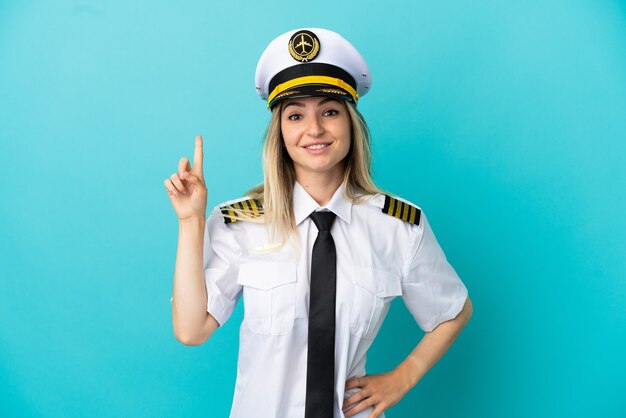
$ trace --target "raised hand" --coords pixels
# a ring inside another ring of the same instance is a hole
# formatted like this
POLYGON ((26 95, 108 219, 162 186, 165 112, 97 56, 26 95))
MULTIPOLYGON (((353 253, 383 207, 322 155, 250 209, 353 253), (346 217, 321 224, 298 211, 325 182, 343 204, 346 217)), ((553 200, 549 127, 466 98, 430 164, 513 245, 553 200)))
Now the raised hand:
POLYGON ((170 178, 165 180, 164 184, 179 220, 197 217, 206 219, 207 191, 203 176, 203 159, 202 138, 199 134, 195 139, 195 146, 193 163, 193 167, 190 167, 188 158, 184 157, 179 160, 178 173, 173 173, 170 178))

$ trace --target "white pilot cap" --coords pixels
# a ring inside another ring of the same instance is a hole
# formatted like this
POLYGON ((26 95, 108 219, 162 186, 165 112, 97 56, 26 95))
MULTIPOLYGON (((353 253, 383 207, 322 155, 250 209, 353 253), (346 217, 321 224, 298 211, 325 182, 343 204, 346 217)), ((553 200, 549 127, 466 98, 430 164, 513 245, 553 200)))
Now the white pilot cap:
POLYGON ((279 36, 270 43, 261 56, 257 65, 255 77, 256 90, 263 100, 267 100, 269 109, 282 100, 289 98, 311 96, 327 96, 341 98, 355 103, 370 90, 372 79, 368 65, 355 47, 339 34, 326 29, 316 28, 304 28, 287 32, 279 36))

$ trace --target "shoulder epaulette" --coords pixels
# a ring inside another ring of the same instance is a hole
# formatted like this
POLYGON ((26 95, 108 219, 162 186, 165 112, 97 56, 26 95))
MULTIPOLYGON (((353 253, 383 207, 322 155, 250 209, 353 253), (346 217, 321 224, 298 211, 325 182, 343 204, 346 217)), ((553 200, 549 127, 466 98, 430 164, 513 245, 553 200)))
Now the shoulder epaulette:
MULTIPOLYGON (((257 199, 248 198, 243 200, 235 201, 231 203, 220 206, 220 210, 223 215, 237 216, 236 215, 235 209, 246 212, 244 213, 252 218, 257 217, 261 215, 262 207, 261 201, 257 199)), ((237 222, 240 219, 235 219, 228 216, 223 216, 225 224, 237 222)))
POLYGON ((408 222, 412 224, 419 225, 421 210, 417 207, 386 194, 384 194, 385 198, 382 212, 408 222))

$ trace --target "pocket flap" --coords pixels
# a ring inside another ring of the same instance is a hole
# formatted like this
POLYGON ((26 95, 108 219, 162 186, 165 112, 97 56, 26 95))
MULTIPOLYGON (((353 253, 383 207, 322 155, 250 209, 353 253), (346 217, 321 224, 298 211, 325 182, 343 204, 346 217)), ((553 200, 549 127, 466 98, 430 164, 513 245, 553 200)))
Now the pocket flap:
POLYGON ((355 284, 366 289, 372 293, 381 297, 395 296, 399 296, 402 294, 401 281, 401 277, 395 273, 390 271, 364 267, 355 266, 354 279, 355 284))
POLYGON ((268 290, 278 286, 296 281, 296 264, 287 262, 253 262, 240 264, 239 273, 237 279, 237 283, 242 285, 264 290, 268 290))

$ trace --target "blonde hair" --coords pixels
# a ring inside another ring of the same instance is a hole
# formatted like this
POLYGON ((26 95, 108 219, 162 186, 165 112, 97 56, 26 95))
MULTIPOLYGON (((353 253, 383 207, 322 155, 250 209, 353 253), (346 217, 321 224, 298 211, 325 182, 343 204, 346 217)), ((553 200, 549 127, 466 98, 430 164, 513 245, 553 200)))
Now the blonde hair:
MULTIPOLYGON (((282 104, 274 106, 264 141, 262 154, 263 164, 264 181, 244 193, 249 197, 260 201, 262 205, 261 216, 255 217, 251 216, 250 210, 232 208, 236 215, 231 218, 255 222, 267 223, 270 228, 270 242, 274 242, 277 235, 281 238, 283 244, 291 239, 298 236, 292 204, 295 175, 293 161, 284 146, 281 131, 281 120, 282 104)), ((374 184, 371 174, 371 153, 369 129, 363 117, 352 102, 345 102, 351 121, 351 132, 352 142, 345 160, 343 179, 345 183, 345 196, 354 204, 362 203, 366 196, 385 192, 374 184)))

